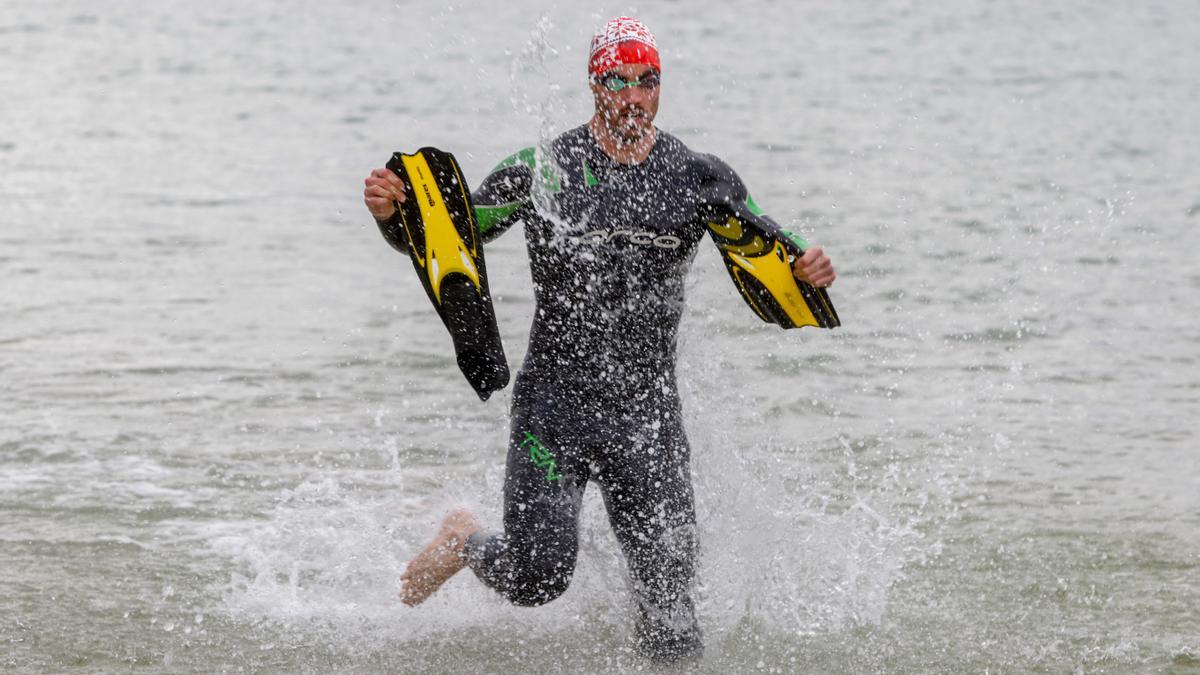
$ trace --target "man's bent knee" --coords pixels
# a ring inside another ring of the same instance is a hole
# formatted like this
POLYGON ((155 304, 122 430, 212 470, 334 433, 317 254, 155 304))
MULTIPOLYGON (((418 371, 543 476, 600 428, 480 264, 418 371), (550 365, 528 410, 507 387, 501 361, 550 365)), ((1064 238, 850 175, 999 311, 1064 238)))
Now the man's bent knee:
POLYGON ((561 596, 567 589, 570 583, 573 571, 573 565, 556 565, 536 566, 532 565, 515 571, 507 581, 503 590, 504 595, 514 604, 521 606, 532 607, 545 604, 561 596))
POLYGON ((468 564, 479 578, 514 604, 522 606, 538 606, 556 599, 566 591, 574 571, 577 549, 573 541, 567 540, 552 546, 542 542, 517 541, 495 532, 473 534, 465 548, 468 564))

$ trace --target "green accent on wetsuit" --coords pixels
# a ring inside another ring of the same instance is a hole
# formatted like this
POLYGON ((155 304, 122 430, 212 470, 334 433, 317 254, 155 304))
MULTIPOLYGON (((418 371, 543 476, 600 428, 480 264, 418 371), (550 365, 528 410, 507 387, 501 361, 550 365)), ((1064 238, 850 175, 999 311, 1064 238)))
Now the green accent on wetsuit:
POLYGON ((551 194, 556 194, 562 191, 561 179, 552 165, 542 165, 540 172, 537 171, 536 148, 530 147, 521 150, 500 162, 492 171, 492 174, 502 169, 520 164, 524 164, 530 168, 531 172, 540 173, 543 187, 551 194))
MULTIPOLYGON (((786 229, 780 228, 781 232, 787 236, 790 240, 802 249, 807 249, 809 246, 808 242, 802 237, 786 229)), ((755 201, 752 196, 747 195, 745 203, 750 212, 756 216, 764 216, 765 212, 755 201)))
POLYGON ((546 470, 546 481, 561 481, 562 475, 556 472, 556 462, 553 452, 548 448, 535 436, 529 432, 524 432, 524 440, 521 444, 521 448, 528 448, 530 460, 537 468, 546 470))
POLYGON ((521 202, 514 202, 512 203, 495 206, 475 206, 475 214, 479 232, 482 234, 486 233, 502 221, 509 217, 525 203, 521 202))
POLYGON ((808 242, 802 237, 788 230, 781 228, 781 232, 800 248, 806 250, 809 246, 808 242))
POLYGON ((533 147, 528 147, 517 152, 501 161, 492 171, 493 173, 507 167, 514 166, 519 163, 527 165, 532 170, 535 166, 536 162, 535 155, 537 150, 533 147))
POLYGON ((581 160, 582 164, 584 177, 586 186, 591 187, 599 185, 600 181, 595 177, 587 163, 586 160, 581 160))

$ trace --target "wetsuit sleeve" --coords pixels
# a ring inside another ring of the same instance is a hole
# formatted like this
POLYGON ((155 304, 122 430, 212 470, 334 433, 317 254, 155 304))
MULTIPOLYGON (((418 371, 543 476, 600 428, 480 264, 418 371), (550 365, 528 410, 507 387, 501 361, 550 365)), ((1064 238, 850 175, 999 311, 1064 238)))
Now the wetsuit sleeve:
POLYGON ((472 193, 472 201, 474 205, 477 224, 483 241, 488 242, 500 236, 525 215, 525 210, 532 204, 531 191, 533 174, 534 148, 527 148, 505 159, 486 176, 478 189, 472 193))
POLYGON ((409 251, 407 243, 404 236, 403 229, 401 225, 401 214, 399 209, 396 209, 392 216, 385 220, 374 220, 385 240, 390 245, 395 249, 400 252, 407 255, 409 251))
POLYGON ((732 280, 745 301, 762 320, 787 328, 806 326, 835 327, 841 323, 826 291, 794 278, 792 264, 808 247, 807 242, 766 216, 750 196, 744 184, 732 169, 716 158, 704 157, 701 171, 702 211, 704 222, 719 250, 732 280))
POLYGON ((753 236, 750 230, 740 227, 741 222, 749 222, 770 233, 778 232, 804 251, 809 247, 808 242, 798 235, 784 228, 760 208, 753 198, 742 180, 733 169, 720 159, 710 155, 705 155, 709 197, 708 201, 709 231, 714 240, 723 251, 732 243, 735 247, 748 245, 753 236), (731 241, 730 235, 737 235, 731 241))

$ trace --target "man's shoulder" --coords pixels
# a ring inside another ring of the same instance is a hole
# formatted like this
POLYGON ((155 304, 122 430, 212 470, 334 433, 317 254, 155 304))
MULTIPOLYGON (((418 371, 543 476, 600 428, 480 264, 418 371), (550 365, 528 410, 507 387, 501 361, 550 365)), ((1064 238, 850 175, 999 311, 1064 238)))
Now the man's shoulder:
POLYGON ((729 164, 719 157, 714 154, 706 153, 697 153, 697 162, 706 175, 715 180, 720 180, 732 182, 740 182, 738 175, 729 164))
MULTIPOLYGON (((541 146, 543 151, 549 151, 554 157, 559 158, 580 151, 588 139, 586 125, 581 125, 565 132, 552 139, 548 145, 541 146)), ((503 159, 493 168, 493 172, 512 167, 523 167, 531 170, 536 167, 539 153, 539 147, 530 145, 515 152, 503 159)))
POLYGON ((713 181, 719 181, 740 182, 738 176, 729 164, 714 154, 696 151, 687 146, 684 142, 676 136, 667 132, 659 130, 658 142, 664 143, 665 154, 671 158, 671 162, 677 166, 686 167, 687 173, 694 174, 704 182, 713 181))
POLYGON ((532 169, 535 163, 536 147, 530 146, 517 151, 506 157, 497 164, 491 171, 496 172, 513 167, 527 167, 532 169))
POLYGON ((690 162, 702 159, 703 155, 694 151, 681 139, 677 136, 660 128, 656 128, 656 138, 655 140, 656 150, 661 150, 661 154, 665 156, 671 157, 673 161, 677 161, 682 158, 690 162))
POLYGON ((582 124, 566 131, 553 138, 549 145, 549 149, 555 158, 560 162, 569 157, 588 154, 594 151, 597 147, 586 124, 582 124))

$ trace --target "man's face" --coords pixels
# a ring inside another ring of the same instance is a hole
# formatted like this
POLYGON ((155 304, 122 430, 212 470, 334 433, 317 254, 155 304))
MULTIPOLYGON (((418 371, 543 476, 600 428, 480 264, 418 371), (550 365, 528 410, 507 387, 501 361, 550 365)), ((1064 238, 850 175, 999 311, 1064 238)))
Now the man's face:
MULTIPOLYGON (((592 82, 591 87, 595 100, 596 110, 609 130, 618 139, 628 143, 634 143, 644 138, 652 132, 654 119, 658 110, 660 86, 627 86, 619 91, 612 91, 605 86, 602 79, 600 83, 592 82)), ((608 75, 614 73, 627 81, 642 80, 655 71, 651 66, 640 64, 629 64, 614 67, 603 75, 608 75)))

